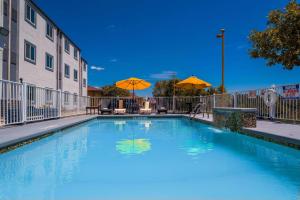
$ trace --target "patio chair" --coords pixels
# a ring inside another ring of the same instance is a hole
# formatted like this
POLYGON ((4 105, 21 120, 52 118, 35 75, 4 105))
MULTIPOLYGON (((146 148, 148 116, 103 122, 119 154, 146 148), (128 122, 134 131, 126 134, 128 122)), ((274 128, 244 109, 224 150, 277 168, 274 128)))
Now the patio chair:
POLYGON ((163 113, 168 114, 168 109, 166 107, 162 106, 157 109, 157 113, 159 114, 163 113))
POLYGON ((118 109, 117 107, 114 111, 114 114, 125 114, 126 112, 126 108, 125 110, 123 100, 119 100, 118 103, 118 109))
POLYGON ((111 110, 110 107, 110 100, 103 100, 105 99, 101 100, 101 102, 99 110, 99 114, 101 114, 101 115, 106 113, 107 114, 112 114, 113 112, 112 108, 111 110))
POLYGON ((140 114, 151 114, 152 110, 150 107, 150 102, 148 101, 146 101, 144 105, 144 106, 145 107, 140 109, 140 114))

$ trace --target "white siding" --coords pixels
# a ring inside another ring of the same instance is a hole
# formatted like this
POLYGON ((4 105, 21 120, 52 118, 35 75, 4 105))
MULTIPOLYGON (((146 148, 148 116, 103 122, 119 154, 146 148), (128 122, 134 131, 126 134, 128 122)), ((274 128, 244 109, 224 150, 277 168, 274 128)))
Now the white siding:
POLYGON ((73 93, 79 94, 79 68, 80 60, 78 57, 77 61, 74 57, 74 46, 69 40, 70 44, 70 50, 69 54, 65 52, 65 42, 67 38, 64 36, 63 35, 62 44, 62 62, 63 84, 62 91, 66 91, 72 93, 70 94, 75 94, 73 93), (68 78, 66 78, 64 72, 65 64, 66 64, 70 66, 70 77, 68 78), (74 81, 74 70, 75 68, 78 72, 78 80, 76 81, 74 81))
POLYGON ((36 27, 34 27, 25 20, 25 7, 26 5, 25 0, 20 0, 19 21, 19 26, 20 30, 19 37, 19 77, 23 79, 24 82, 28 82, 37 85, 35 86, 46 87, 56 89, 57 63, 56 43, 57 39, 57 30, 54 26, 53 42, 46 37, 46 27, 47 19, 41 15, 37 9, 33 7, 36 12, 36 27), (36 64, 25 61, 24 41, 26 40, 28 41, 36 46, 36 64), (46 52, 50 54, 54 57, 54 67, 53 71, 46 70, 45 67, 46 52))

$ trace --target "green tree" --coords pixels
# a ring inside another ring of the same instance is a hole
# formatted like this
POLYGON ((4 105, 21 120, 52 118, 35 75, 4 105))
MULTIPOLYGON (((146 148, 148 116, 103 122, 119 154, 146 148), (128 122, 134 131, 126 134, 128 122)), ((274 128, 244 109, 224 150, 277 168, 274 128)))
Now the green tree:
MULTIPOLYGON (((173 96, 174 92, 174 82, 175 84, 181 81, 180 79, 172 79, 170 80, 162 80, 155 83, 152 94, 156 97, 169 97, 173 96)), ((175 88, 176 92, 176 96, 192 96, 207 95, 215 93, 218 93, 218 90, 213 88, 213 91, 211 88, 207 90, 201 89, 185 89, 175 88)))
POLYGON ((278 64, 283 65, 285 69, 291 70, 295 67, 300 65, 300 6, 295 0, 291 0, 287 5, 284 10, 274 10, 270 12, 268 16, 267 27, 265 31, 259 31, 253 30, 250 34, 249 38, 252 43, 252 48, 250 52, 251 57, 256 58, 263 58, 267 60, 267 65, 272 66, 278 64))
POLYGON ((102 92, 101 96, 111 97, 115 97, 119 96, 122 97, 126 97, 131 96, 131 93, 127 90, 122 89, 115 87, 117 86, 111 85, 106 86, 102 87, 102 92))

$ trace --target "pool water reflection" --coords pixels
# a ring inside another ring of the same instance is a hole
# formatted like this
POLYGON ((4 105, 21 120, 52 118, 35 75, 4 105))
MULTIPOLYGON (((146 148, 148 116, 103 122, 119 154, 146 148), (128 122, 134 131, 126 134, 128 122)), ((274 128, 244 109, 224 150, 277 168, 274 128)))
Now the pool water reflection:
POLYGON ((0 154, 0 200, 34 199, 43 200, 91 199, 110 200, 114 199, 131 200, 146 199, 165 200, 170 199, 174 200, 185 199, 191 200, 206 199, 241 199, 258 200, 263 199, 282 200, 298 200, 300 184, 300 151, 231 132, 218 129, 196 122, 180 118, 143 118, 141 119, 104 119, 91 121, 74 128, 64 130, 54 135, 4 154, 0 154))

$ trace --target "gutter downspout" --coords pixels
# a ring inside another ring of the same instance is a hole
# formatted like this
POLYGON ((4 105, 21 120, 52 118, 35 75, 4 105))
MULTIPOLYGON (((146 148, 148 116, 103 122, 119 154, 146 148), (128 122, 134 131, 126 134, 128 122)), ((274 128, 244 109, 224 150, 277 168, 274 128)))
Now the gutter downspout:
MULTIPOLYGON (((0 79, 3 79, 3 74, 2 76, 3 70, 3 58, 4 42, 4 36, 0 35, 0 79)), ((0 27, 3 27, 4 16, 3 5, 3 0, 0 0, 0 27)))
POLYGON ((7 80, 11 80, 11 17, 12 5, 11 1, 13 0, 8 0, 9 3, 8 8, 8 31, 9 29, 8 42, 7 47, 8 51, 8 55, 7 64, 8 68, 7 73, 8 75, 7 80))

